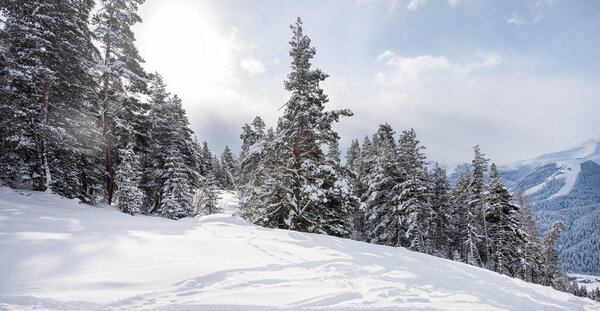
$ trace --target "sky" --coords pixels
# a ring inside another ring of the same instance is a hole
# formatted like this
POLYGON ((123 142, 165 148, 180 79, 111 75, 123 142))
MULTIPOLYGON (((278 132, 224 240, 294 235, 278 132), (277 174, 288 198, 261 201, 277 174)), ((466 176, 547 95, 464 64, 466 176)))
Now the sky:
POLYGON ((341 137, 341 147, 344 151, 353 139, 362 139, 373 134, 381 123, 389 123, 397 133, 413 128, 424 147, 428 159, 448 165, 471 160, 474 145, 479 144, 483 152, 495 163, 508 163, 571 147, 591 138, 600 138, 600 1, 532 0, 505 1, 463 0, 358 0, 253 1, 147 0, 138 11, 144 21, 133 28, 146 69, 163 75, 170 91, 181 97, 193 130, 201 140, 206 140, 213 151, 219 154, 227 144, 234 150, 239 150, 241 127, 259 114, 269 126, 274 126, 289 95, 283 83, 290 70, 289 43, 292 34, 289 25, 301 16, 305 33, 309 36, 317 52, 312 64, 331 76, 322 85, 330 100, 325 109, 350 108, 355 116, 342 119, 335 127, 341 137))

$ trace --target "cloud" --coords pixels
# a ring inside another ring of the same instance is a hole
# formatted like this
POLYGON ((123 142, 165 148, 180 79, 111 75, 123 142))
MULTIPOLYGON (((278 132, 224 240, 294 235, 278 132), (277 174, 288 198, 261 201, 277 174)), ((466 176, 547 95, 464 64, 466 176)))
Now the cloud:
MULTIPOLYGON (((388 50, 377 57, 380 62, 384 61, 387 66, 392 69, 394 75, 416 81, 421 74, 441 68, 448 69, 452 66, 446 57, 435 57, 428 55, 424 55, 413 57, 406 57, 396 56, 394 52, 388 50)), ((381 72, 377 74, 379 80, 387 77, 386 73, 381 72)))
POLYGON ((537 0, 534 5, 536 7, 540 8, 549 7, 556 3, 558 1, 554 0, 537 0))
POLYGON ((513 24, 519 26, 523 25, 526 22, 515 12, 513 12, 506 20, 507 24, 513 24))
POLYGON ((422 6, 427 3, 428 0, 410 0, 408 4, 407 5, 407 10, 412 11, 412 10, 416 10, 418 7, 422 6))
POLYGON ((522 26, 523 25, 534 24, 540 21, 544 18, 544 11, 548 9, 558 2, 557 0, 537 0, 534 2, 529 2, 529 12, 525 14, 529 17, 524 18, 516 12, 514 10, 508 18, 506 18, 506 23, 510 25, 522 26))
POLYGON ((242 58, 240 62, 241 67, 251 75, 258 75, 264 73, 266 70, 265 65, 259 60, 252 58, 242 58))
POLYGON ((575 141, 580 140, 579 133, 589 133, 598 128, 589 112, 600 113, 600 107, 594 99, 600 94, 600 89, 592 87, 596 82, 567 76, 546 77, 529 75, 520 59, 506 59, 497 52, 474 52, 471 57, 461 60, 446 56, 421 55, 408 57, 387 50, 376 58, 379 68, 372 76, 363 78, 334 76, 326 81, 325 90, 331 99, 330 109, 349 108, 355 113, 354 117, 345 119, 335 127, 340 134, 342 148, 348 147, 351 139, 364 137, 375 132, 378 124, 389 122, 397 132, 413 127, 426 148, 425 152, 430 160, 452 163, 470 159, 473 145, 480 144, 485 152, 496 162, 503 163, 535 156, 543 149, 550 151, 561 148, 556 137, 566 137, 575 141))
POLYGON ((474 0, 448 0, 448 4, 453 7, 457 7, 456 6, 462 3, 468 2, 472 2, 474 0))
POLYGON ((422 74, 437 70, 445 70, 452 73, 459 74, 467 74, 479 69, 497 67, 501 62, 501 56, 494 52, 486 54, 479 51, 476 54, 477 59, 462 65, 457 63, 452 63, 445 56, 438 57, 427 55, 422 55, 414 57, 407 57, 397 56, 392 50, 386 50, 376 58, 381 63, 383 61, 392 72, 379 72, 376 79, 385 79, 394 76, 395 78, 408 79, 416 82, 422 74))

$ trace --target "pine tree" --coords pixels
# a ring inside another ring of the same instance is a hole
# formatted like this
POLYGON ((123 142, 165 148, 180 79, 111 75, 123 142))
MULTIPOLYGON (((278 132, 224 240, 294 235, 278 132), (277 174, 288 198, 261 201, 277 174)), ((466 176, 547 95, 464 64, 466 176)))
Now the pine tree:
POLYGON ((122 117, 119 113, 122 109, 122 105, 131 104, 132 100, 126 92, 145 87, 145 74, 139 63, 143 62, 134 43, 135 39, 131 27, 142 20, 137 13, 138 6, 142 4, 145 0, 101 0, 100 7, 93 20, 96 27, 94 31, 96 37, 101 41, 103 52, 102 79, 103 88, 101 98, 101 102, 103 109, 103 127, 104 145, 106 157, 106 170, 109 176, 107 184, 107 198, 109 205, 112 201, 115 180, 113 142, 114 138, 119 135, 116 127, 122 117))
POLYGON ((557 246, 560 237, 560 233, 564 230, 565 226, 562 222, 558 221, 553 223, 552 228, 545 233, 543 243, 543 251, 542 255, 544 262, 544 268, 543 285, 549 285, 556 289, 566 291, 565 278, 560 267, 560 253, 557 246))
POLYGON ((206 215, 214 214, 223 212, 218 203, 219 199, 220 200, 218 183, 213 173, 209 172, 203 184, 202 190, 201 209, 201 214, 206 215))
POLYGON ((427 179, 426 158, 422 151, 424 148, 416 137, 416 132, 412 129, 408 131, 403 131, 400 137, 398 149, 399 163, 399 167, 403 176, 403 181, 395 186, 393 191, 399 194, 397 199, 399 212, 402 214, 403 227, 405 232, 406 245, 402 245, 408 247, 412 250, 429 253, 431 249, 431 242, 429 237, 431 218, 431 207, 429 203, 429 192, 427 179))
POLYGON ((140 169, 140 163, 133 149, 133 144, 129 142, 127 148, 120 150, 121 155, 120 156, 121 160, 117 168, 116 181, 115 180, 116 187, 115 196, 117 200, 117 207, 123 212, 131 215, 141 213, 144 195, 139 186, 141 174, 139 173, 140 169))
POLYGON ((461 172, 460 176, 453 191, 456 213, 458 214, 459 224, 459 248, 461 255, 462 261, 468 264, 475 265, 479 265, 481 261, 479 256, 480 256, 477 246, 481 239, 481 235, 479 235, 477 216, 477 209, 473 209, 470 203, 471 192, 470 190, 472 175, 468 170, 467 172, 461 172))
POLYGON ((208 146, 208 143, 204 140, 202 144, 202 149, 200 153, 199 165, 200 169, 200 174, 204 176, 207 176, 211 173, 215 174, 214 173, 213 162, 213 155, 208 146))
POLYGON ((361 149, 358 140, 352 140, 351 144, 346 153, 346 168, 353 173, 356 179, 358 179, 361 163, 361 149))
POLYGON ((469 214, 468 218, 474 218, 477 220, 472 222, 469 220, 469 236, 470 240, 473 244, 468 248, 473 252, 477 251, 477 254, 471 254, 470 263, 472 264, 486 266, 489 249, 487 225, 485 216, 486 212, 485 201, 485 186, 484 175, 487 170, 487 163, 489 160, 485 158, 478 145, 474 147, 475 156, 471 164, 472 170, 471 182, 469 186, 469 214), (471 262, 474 260, 478 262, 471 262))
POLYGON ((522 243, 522 237, 519 230, 520 225, 517 218, 518 207, 511 202, 512 198, 508 190, 502 183, 496 167, 493 163, 490 168, 488 188, 486 201, 487 207, 486 219, 489 225, 490 239, 490 249, 489 258, 491 262, 490 266, 496 272, 509 275, 514 277, 517 269, 520 255, 519 252, 519 247, 522 243))
POLYGON ((362 183, 361 168, 362 164, 361 149, 358 140, 353 140, 349 148, 346 153, 346 157, 345 170, 347 175, 346 177, 349 181, 353 190, 354 195, 358 201, 358 203, 351 216, 354 229, 353 236, 352 238, 356 240, 363 240, 364 224, 364 212, 360 205, 361 200, 360 199, 363 193, 362 188, 363 188, 362 183))
POLYGON ((371 243, 393 246, 406 245, 405 234, 402 215, 398 205, 397 197, 394 193, 394 189, 401 181, 402 176, 399 168, 397 148, 394 138, 394 132, 391 126, 387 124, 382 124, 372 140, 364 145, 363 150, 365 154, 365 163, 372 163, 373 166, 365 170, 368 188, 363 196, 363 209, 365 213, 364 228, 364 237, 371 243))
POLYGON ((521 263, 522 279, 529 282, 540 283, 542 274, 542 260, 541 256, 542 250, 537 228, 532 214, 527 205, 527 198, 525 193, 525 189, 522 189, 518 197, 517 201, 519 205, 518 215, 521 235, 523 236, 521 248, 521 263))
POLYGON ((93 70, 98 54, 91 40, 91 34, 88 28, 88 18, 94 3, 90 1, 31 1, 23 3, 19 1, 4 1, 1 8, 6 17, 4 47, 7 51, 4 55, 5 71, 2 82, 0 109, 0 123, 4 129, 0 138, 0 145, 3 150, 15 150, 0 157, 0 166, 8 168, 6 177, 18 184, 27 183, 35 190, 44 190, 51 186, 53 191, 67 197, 80 199, 86 202, 93 202, 96 184, 101 177, 97 169, 98 163, 95 146, 99 134, 97 123, 96 83, 93 77, 93 70))
POLYGON ((222 182, 224 188, 230 190, 235 190, 235 176, 237 175, 238 165, 237 161, 234 156, 229 147, 227 145, 221 155, 220 160, 221 167, 223 171, 223 184, 222 182))
POLYGON ((377 151, 377 147, 374 142, 371 141, 368 136, 364 136, 362 147, 360 154, 360 160, 359 164, 357 168, 358 180, 357 188, 355 190, 356 194, 361 200, 361 202, 365 202, 367 198, 367 190, 369 186, 367 180, 374 168, 378 156, 377 151))
POLYGON ((458 222, 452 213, 452 202, 450 181, 446 174, 446 170, 436 162, 431 175, 431 191, 430 195, 431 217, 430 231, 429 235, 432 240, 432 246, 435 254, 448 258, 452 258, 451 247, 452 237, 457 230, 457 224, 458 222))
POLYGON ((148 213, 157 212, 164 217, 176 219, 193 215, 192 195, 193 189, 199 187, 200 176, 198 172, 197 154, 190 129, 180 99, 176 96, 171 97, 160 75, 154 74, 150 86, 150 107, 149 120, 151 127, 152 135, 144 164, 144 177, 141 184, 146 196, 147 205, 151 207, 148 213))
POLYGON ((254 223, 270 227, 277 226, 279 215, 263 215, 260 213, 262 206, 262 196, 265 195, 261 189, 266 183, 265 179, 272 174, 267 173, 266 163, 270 163, 270 160, 273 155, 271 146, 273 139, 272 135, 267 135, 264 130, 266 126, 262 119, 258 115, 250 125, 246 124, 242 127, 242 133, 240 137, 242 140, 242 146, 239 158, 239 169, 236 177, 236 181, 238 185, 237 191, 240 199, 240 209, 242 217, 246 218, 254 223))
MULTIPOLYGON (((268 218, 276 214, 279 220, 273 226, 299 231, 329 234, 347 229, 338 228, 332 231, 326 224, 332 222, 327 217, 328 199, 337 192, 348 188, 336 183, 332 184, 328 181, 338 175, 334 168, 328 165, 322 147, 338 139, 338 135, 332 129, 333 122, 337 122, 341 116, 348 116, 352 114, 349 110, 333 111, 323 111, 328 99, 319 85, 328 76, 318 69, 311 69, 311 60, 315 54, 315 49, 310 46, 310 39, 303 33, 302 22, 299 17, 296 24, 291 26, 293 32, 290 55, 292 59, 292 71, 285 82, 285 88, 292 93, 286 105, 283 116, 279 119, 272 150, 274 156, 266 165, 270 167, 268 179, 261 190, 264 207, 261 213, 268 218)), ((345 218, 349 211, 349 202, 341 201, 337 206, 338 217, 345 218)))
POLYGON ((162 193, 161 199, 160 212, 163 217, 173 219, 177 219, 193 215, 192 204, 192 191, 189 182, 184 161, 175 148, 168 149, 164 170, 162 193))

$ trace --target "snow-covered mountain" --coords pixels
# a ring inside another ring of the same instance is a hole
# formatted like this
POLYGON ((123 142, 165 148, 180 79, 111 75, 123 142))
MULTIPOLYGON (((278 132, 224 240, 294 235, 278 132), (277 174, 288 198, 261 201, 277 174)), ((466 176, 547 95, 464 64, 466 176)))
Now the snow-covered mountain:
POLYGON ((516 162, 501 168, 501 175, 504 181, 514 193, 518 193, 522 188, 526 189, 530 206, 535 213, 541 229, 545 230, 555 221, 559 220, 564 222, 567 226, 560 243, 563 266, 567 271, 600 275, 600 220, 600 174, 600 140, 591 139, 568 150, 543 155, 533 159, 516 162))
MULTIPOLYGON (((327 236, 256 227, 234 216, 223 214, 176 221, 156 217, 127 215, 108 207, 91 207, 47 193, 19 192, 2 187, 0 193, 0 309, 17 310, 128 310, 156 309, 163 310, 405 310, 409 309, 446 310, 600 310, 599 303, 471 266, 397 248, 375 245, 327 236)), ((224 195, 225 202, 232 202, 231 198, 224 195)))
MULTIPOLYGON (((517 194, 524 188, 528 196, 529 206, 535 213, 541 230, 546 231, 554 221, 562 221, 567 225, 560 242, 562 260, 565 271, 600 275, 600 139, 591 139, 568 150, 542 155, 532 159, 519 161, 506 165, 499 166, 500 175, 513 194, 517 194)), ((454 181, 458 176, 458 171, 463 170, 470 165, 464 164, 458 166, 452 175, 454 181)))
POLYGON ((568 194, 573 188, 581 171, 581 165, 586 162, 590 161, 600 164, 600 140, 591 139, 568 150, 542 155, 532 159, 514 162, 508 165, 500 166, 500 168, 503 172, 503 179, 508 186, 514 188, 524 185, 528 195, 535 197, 535 201, 545 200, 554 198, 568 194))

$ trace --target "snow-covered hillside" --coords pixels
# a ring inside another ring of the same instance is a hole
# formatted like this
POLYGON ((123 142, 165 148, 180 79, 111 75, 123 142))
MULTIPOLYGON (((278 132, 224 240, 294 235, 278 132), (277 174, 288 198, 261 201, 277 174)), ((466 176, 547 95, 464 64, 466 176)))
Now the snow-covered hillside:
POLYGON ((532 159, 519 161, 499 167, 505 173, 506 181, 513 187, 520 186, 519 182, 525 181, 526 191, 528 195, 534 195, 545 190, 545 194, 542 199, 551 199, 568 194, 573 188, 580 172, 581 164, 588 161, 593 161, 600 164, 600 140, 592 139, 587 141, 567 150, 542 155, 532 159))
MULTIPOLYGON (((538 227, 543 232, 549 229, 553 222, 562 221, 566 226, 559 243, 563 268, 568 272, 600 275, 600 244, 596 241, 600 240, 600 224, 598 220, 600 216, 600 139, 591 139, 568 150, 546 154, 527 160, 519 161, 506 165, 499 166, 500 170, 499 174, 503 182, 515 195, 525 188, 528 199, 528 205, 535 214, 538 227)), ((458 177, 458 172, 469 168, 469 164, 465 163, 456 167, 451 176, 454 183, 458 177)))
POLYGON ((600 304, 538 285, 531 284, 467 265, 397 248, 374 245, 332 237, 256 227, 236 217, 224 214, 174 221, 162 218, 143 216, 130 216, 108 207, 91 207, 47 193, 18 192, 2 187, 0 191, 0 309, 17 310, 130 310, 145 309, 178 310, 353 310, 357 309, 380 310, 426 309, 431 310, 600 310, 600 304))

